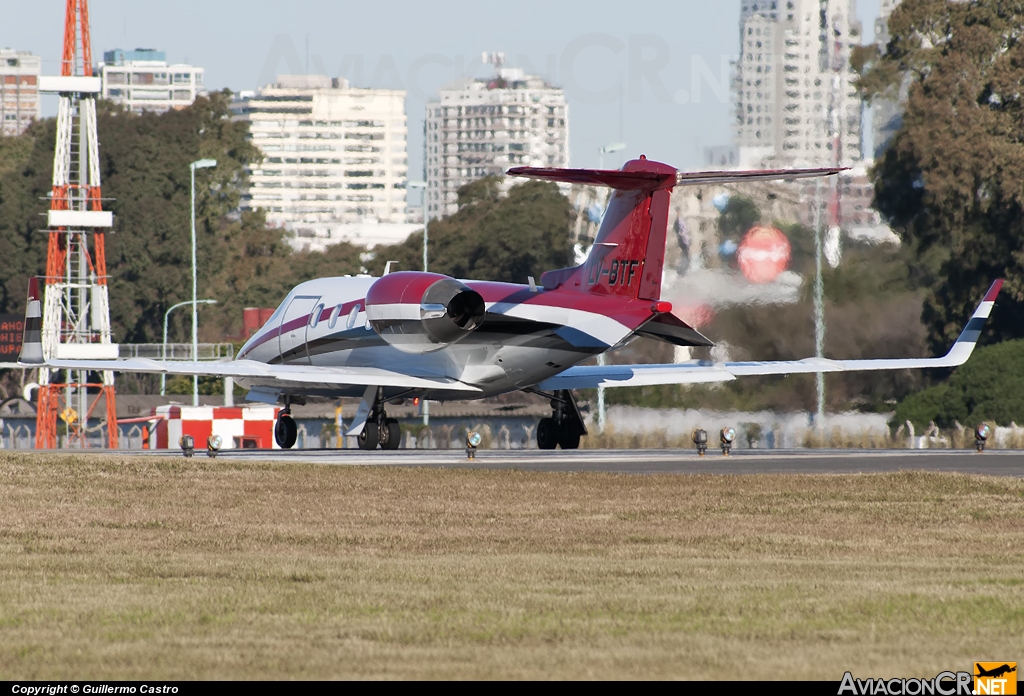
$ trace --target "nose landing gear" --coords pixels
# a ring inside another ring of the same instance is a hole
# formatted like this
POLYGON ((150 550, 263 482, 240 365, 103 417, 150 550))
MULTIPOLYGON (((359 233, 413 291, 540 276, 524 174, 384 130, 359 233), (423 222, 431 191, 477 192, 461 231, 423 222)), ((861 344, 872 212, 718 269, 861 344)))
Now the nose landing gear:
POLYGON ((568 390, 560 390, 555 392, 551 400, 552 417, 540 419, 537 430, 537 440, 539 449, 546 450, 552 450, 559 446, 564 450, 574 450, 579 448, 581 437, 587 433, 578 405, 572 392, 568 390))
POLYGON ((275 424, 274 433, 276 443, 283 449, 289 449, 293 447, 297 440, 297 426, 291 414, 290 401, 286 399, 285 407, 278 416, 275 424))

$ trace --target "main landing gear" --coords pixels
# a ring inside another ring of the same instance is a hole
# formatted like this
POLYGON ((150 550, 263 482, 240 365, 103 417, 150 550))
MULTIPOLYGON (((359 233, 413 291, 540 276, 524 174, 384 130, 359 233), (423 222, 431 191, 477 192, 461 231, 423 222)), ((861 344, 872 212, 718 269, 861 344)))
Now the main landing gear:
POLYGON ((552 450, 559 446, 565 450, 574 450, 579 448, 581 436, 588 434, 579 409, 573 394, 568 390, 557 390, 551 399, 552 417, 541 419, 537 429, 537 440, 539 449, 546 450, 552 450))
POLYGON ((378 446, 383 450, 398 450, 401 438, 400 427, 398 421, 387 417, 382 400, 383 390, 379 389, 376 399, 361 433, 357 437, 358 447, 363 450, 375 450, 378 446))

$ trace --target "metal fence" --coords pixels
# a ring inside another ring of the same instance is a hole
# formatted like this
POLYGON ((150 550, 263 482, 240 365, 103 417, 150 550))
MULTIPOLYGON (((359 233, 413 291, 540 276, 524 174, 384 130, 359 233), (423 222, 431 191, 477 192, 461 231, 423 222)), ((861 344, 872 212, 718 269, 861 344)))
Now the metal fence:
MULTIPOLYGON (((191 343, 170 343, 166 344, 119 344, 120 358, 147 358, 157 360, 172 360, 189 361, 193 360, 191 343)), ((234 359, 234 345, 230 343, 199 343, 197 347, 198 361, 221 361, 234 359)))

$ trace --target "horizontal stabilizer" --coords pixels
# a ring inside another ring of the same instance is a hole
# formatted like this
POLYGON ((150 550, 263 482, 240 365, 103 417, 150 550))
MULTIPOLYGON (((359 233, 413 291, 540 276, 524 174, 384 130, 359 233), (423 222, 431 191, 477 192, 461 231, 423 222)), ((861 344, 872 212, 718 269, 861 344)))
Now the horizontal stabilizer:
POLYGON ((650 321, 637 329, 636 334, 642 336, 666 342, 677 346, 688 347, 706 347, 713 346, 714 342, 704 336, 699 332, 671 313, 658 314, 650 321))
POLYGON ((827 168, 787 169, 757 170, 728 171, 682 172, 677 175, 676 186, 693 185, 700 185, 746 181, 792 180, 830 176, 849 169, 843 168, 828 167, 827 168))
POLYGON ((662 164, 666 171, 636 171, 581 169, 523 167, 508 169, 509 175, 550 181, 607 187, 624 190, 654 190, 662 188, 669 188, 675 185, 678 172, 662 164))
POLYGON ((507 170, 509 175, 550 181, 607 187, 623 190, 654 190, 689 185, 702 185, 746 181, 791 180, 834 175, 847 169, 834 167, 820 168, 689 172, 612 170, 518 167, 507 170))

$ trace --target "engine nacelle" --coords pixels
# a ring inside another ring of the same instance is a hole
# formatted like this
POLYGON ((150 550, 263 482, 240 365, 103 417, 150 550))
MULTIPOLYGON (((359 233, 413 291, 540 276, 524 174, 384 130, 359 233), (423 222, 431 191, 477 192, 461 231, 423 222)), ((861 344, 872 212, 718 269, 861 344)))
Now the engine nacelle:
POLYGON ((366 314, 371 327, 388 343, 403 352, 420 354, 438 350, 465 338, 481 324, 486 312, 485 304, 481 295, 457 280, 444 275, 420 272, 395 272, 382 277, 373 283, 366 294, 366 314))

